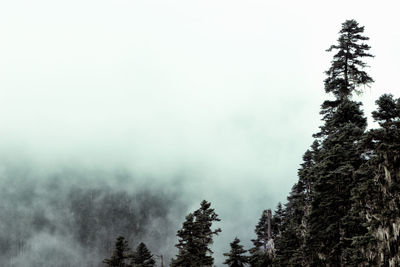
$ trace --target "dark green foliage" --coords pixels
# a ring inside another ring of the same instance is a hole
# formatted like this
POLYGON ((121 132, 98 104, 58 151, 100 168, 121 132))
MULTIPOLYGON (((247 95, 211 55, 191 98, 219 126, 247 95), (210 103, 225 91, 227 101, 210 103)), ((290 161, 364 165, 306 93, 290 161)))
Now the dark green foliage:
POLYGON ((218 228, 214 230, 211 229, 212 223, 220 220, 214 210, 210 208, 211 204, 205 200, 201 202, 201 207, 194 212, 186 216, 186 220, 183 224, 182 229, 177 231, 177 236, 179 237, 178 244, 175 245, 179 250, 178 254, 175 259, 172 260, 171 266, 212 266, 214 260, 212 256, 212 251, 209 247, 213 242, 213 236, 218 234, 222 230, 218 228))
POLYGON ((368 66, 360 59, 367 57, 372 57, 372 55, 367 53, 370 48, 368 45, 361 42, 370 39, 362 35, 364 31, 364 27, 360 27, 355 20, 347 20, 342 25, 337 45, 332 45, 327 51, 337 50, 337 53, 333 56, 332 64, 328 71, 326 71, 327 77, 325 81, 325 89, 327 93, 331 92, 339 99, 348 98, 354 91, 358 92, 357 89, 360 85, 368 85, 374 81, 363 69, 368 66))
POLYGON ((264 250, 266 250, 268 242, 268 211, 264 210, 260 218, 258 223, 255 228, 255 232, 258 238, 250 240, 253 242, 255 248, 261 248, 264 250))
POLYGON ((309 150, 307 150, 303 156, 303 162, 300 169, 298 171, 299 180, 293 187, 287 199, 288 201, 286 204, 281 216, 280 235, 275 238, 276 256, 274 262, 274 266, 305 266, 308 262, 308 256, 312 253, 307 249, 306 242, 306 237, 308 233, 308 218, 311 206, 311 197, 316 178, 315 177, 315 162, 318 161, 319 145, 318 141, 316 139, 309 150))
POLYGON ((337 105, 326 105, 321 112, 324 116, 325 125, 321 127, 321 131, 316 136, 321 138, 321 147, 318 154, 319 159, 314 168, 316 178, 313 189, 311 204, 311 210, 309 216, 309 234, 307 242, 307 247, 311 251, 314 259, 311 261, 317 264, 331 264, 344 263, 344 252, 351 244, 351 239, 354 234, 360 231, 361 225, 354 224, 348 213, 352 206, 351 197, 351 189, 358 186, 358 182, 354 178, 354 173, 362 163, 360 154, 357 150, 357 144, 360 140, 366 127, 366 121, 360 109, 361 104, 346 99, 342 99, 337 105))
POLYGON ((316 139, 311 146, 311 150, 307 150, 303 156, 303 162, 300 169, 298 171, 299 183, 300 183, 305 195, 305 201, 309 209, 310 197, 313 190, 314 184, 316 179, 315 174, 315 163, 318 161, 319 143, 316 139))
POLYGON ((272 217, 271 227, 272 231, 272 237, 274 240, 278 238, 281 234, 281 230, 283 222, 284 216, 285 216, 284 212, 285 212, 283 208, 281 203, 279 202, 273 216, 272 217))
POLYGON ((130 257, 129 254, 130 249, 128 245, 128 241, 122 236, 118 236, 115 243, 115 248, 112 255, 109 259, 104 259, 103 262, 104 263, 111 267, 128 267, 127 260, 130 257))
POLYGON ((144 243, 140 243, 137 247, 136 250, 131 257, 131 266, 136 267, 151 267, 155 266, 155 261, 153 258, 153 256, 144 243))
POLYGON ((271 227, 271 236, 268 235, 268 214, 269 210, 264 210, 260 219, 256 226, 255 231, 257 238, 252 240, 254 246, 249 251, 251 255, 249 259, 249 263, 250 263, 252 267, 270 266, 272 262, 274 250, 274 246, 272 238, 273 233, 272 232, 272 224, 271 227))
MULTIPOLYGON (((345 265, 350 263, 350 252, 355 252, 352 240, 356 236, 367 231, 359 212, 353 210, 352 189, 358 187, 360 183, 355 173, 364 161, 361 157, 361 153, 357 148, 366 128, 366 120, 360 108, 362 104, 350 100, 352 93, 357 92, 359 85, 369 85, 373 80, 363 69, 367 65, 360 59, 373 56, 366 52, 371 47, 361 42, 369 39, 361 35, 364 31, 364 27, 359 27, 357 21, 349 20, 342 25, 337 45, 332 45, 328 51, 337 50, 332 61, 332 67, 326 72, 328 76, 325 82, 325 90, 334 94, 336 100, 328 100, 323 103, 321 112, 324 123, 319 133, 314 135, 319 141, 319 145, 314 146, 317 153, 312 158, 312 153, 306 153, 303 169, 299 171, 299 182, 297 186, 305 193, 303 198, 301 193, 291 202, 298 202, 296 207, 304 205, 304 215, 301 223, 299 222, 300 214, 294 218, 288 229, 297 229, 298 225, 305 225, 303 245, 299 244, 302 248, 298 255, 303 257, 303 263, 313 266, 328 265, 345 265)), ((289 233, 293 242, 299 233, 289 233)), ((292 256, 297 254, 293 251, 292 256)))
POLYGON ((244 249, 242 245, 240 245, 240 240, 236 237, 232 243, 230 243, 230 245, 231 249, 229 253, 224 253, 224 257, 229 257, 225 260, 224 264, 226 264, 231 267, 242 267, 246 265, 249 261, 248 256, 243 255, 248 251, 244 249))
MULTIPOLYGON (((297 192, 298 197, 291 199, 296 200, 297 204, 291 204, 298 209, 293 213, 298 216, 293 220, 299 229, 295 237, 300 237, 300 247, 297 248, 290 260, 291 264, 295 262, 300 263, 303 265, 309 265, 310 261, 309 256, 313 254, 310 250, 306 243, 307 238, 309 235, 309 218, 311 210, 311 203, 313 199, 314 189, 318 171, 316 167, 318 162, 320 161, 320 144, 316 139, 308 150, 307 150, 303 156, 303 162, 300 169, 298 171, 299 182, 297 187, 298 193, 297 192), (302 215, 301 219, 298 218, 302 215)), ((292 243, 296 244, 296 240, 292 243)))
POLYGON ((220 228, 213 230, 211 229, 212 223, 216 221, 220 221, 220 220, 214 210, 210 208, 211 205, 212 204, 204 200, 200 204, 201 207, 193 213, 196 219, 196 224, 198 233, 197 234, 198 239, 200 244, 199 249, 201 257, 201 265, 213 265, 213 259, 210 255, 213 253, 209 247, 213 242, 213 235, 217 235, 221 230, 220 228))
MULTIPOLYGON (((399 99, 395 100, 392 95, 384 94, 375 102, 378 106, 377 111, 372 112, 372 115, 375 121, 377 121, 381 127, 385 129, 389 129, 398 130, 396 129, 399 125, 400 109, 400 103, 399 99)), ((382 132, 383 129, 381 129, 377 132, 382 132)))
POLYGON ((199 261, 198 256, 197 243, 198 241, 194 235, 196 229, 194 220, 195 220, 194 216, 191 212, 190 214, 186 216, 186 220, 183 224, 182 229, 178 231, 177 235, 179 238, 179 243, 175 246, 179 249, 179 253, 176 258, 172 260, 171 266, 196 266, 197 262, 199 261))
POLYGON ((360 254, 355 260, 365 265, 388 266, 390 261, 393 266, 400 265, 400 254, 399 250, 400 246, 399 232, 400 226, 400 150, 400 99, 395 100, 392 95, 383 95, 376 102, 378 109, 372 113, 373 117, 379 124, 381 128, 371 130, 365 134, 364 138, 360 144, 360 148, 364 156, 367 160, 356 173, 361 182, 360 186, 353 191, 353 197, 355 204, 355 208, 359 208, 362 214, 365 219, 364 223, 368 228, 368 232, 362 233, 356 236, 353 240, 354 245, 359 248, 360 254))
POLYGON ((298 183, 293 186, 293 187, 288 199, 285 209, 283 213, 282 222, 280 228, 280 235, 275 239, 276 253, 276 257, 274 261, 274 265, 281 266, 295 266, 303 261, 300 248, 303 246, 302 220, 304 216, 304 209, 305 205, 304 198, 304 188, 298 183))
POLYGON ((250 250, 251 255, 249 259, 250 266, 253 267, 263 267, 272 266, 273 259, 272 258, 268 252, 262 250, 262 248, 258 248, 258 250, 257 250, 254 248, 250 250))

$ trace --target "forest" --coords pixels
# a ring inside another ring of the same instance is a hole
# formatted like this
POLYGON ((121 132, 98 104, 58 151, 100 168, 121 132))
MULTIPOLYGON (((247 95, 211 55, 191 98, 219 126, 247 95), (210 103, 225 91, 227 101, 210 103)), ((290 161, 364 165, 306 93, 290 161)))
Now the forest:
POLYGON ((400 267, 400 87, 397 83, 400 57, 400 20, 397 1, 337 1, 328 4, 322 1, 222 0, 218 1, 172 0, 81 0, 63 1, 41 0, 0 1, 0 170, 0 267, 180 267, 381 266, 400 267))
MULTIPOLYGON (((298 170, 298 180, 293 186, 284 204, 278 203, 275 211, 265 209, 255 226, 256 238, 251 240, 253 246, 245 249, 237 237, 232 236, 232 242, 227 244, 224 264, 231 267, 302 266, 400 266, 400 104, 400 100, 387 93, 376 100, 376 109, 371 115, 379 127, 367 129, 367 119, 362 110, 362 103, 353 100, 354 95, 361 94, 374 80, 367 72, 366 59, 375 57, 369 53, 368 37, 364 35, 364 27, 354 20, 346 20, 342 25, 337 42, 326 51, 334 53, 330 68, 325 73, 324 88, 328 98, 322 103, 320 112, 323 123, 318 132, 313 135, 314 140, 303 156, 303 162, 298 170)), ((198 209, 186 216, 181 228, 177 232, 178 242, 174 245, 179 251, 171 261, 170 266, 177 267, 214 266, 213 252, 211 248, 213 241, 223 229, 212 227, 213 223, 221 221, 210 203, 204 200, 198 209)), ((166 259, 161 255, 155 255, 142 243, 132 250, 124 236, 117 236, 112 255, 102 261, 105 266, 166 266, 166 259)))

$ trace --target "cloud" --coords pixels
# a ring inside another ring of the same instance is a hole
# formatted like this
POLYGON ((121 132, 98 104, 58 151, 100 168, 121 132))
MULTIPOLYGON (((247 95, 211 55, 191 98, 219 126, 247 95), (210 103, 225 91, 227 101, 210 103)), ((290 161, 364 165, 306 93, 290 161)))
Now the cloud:
MULTIPOLYGON (((278 201, 283 201, 295 181, 302 154, 312 142, 312 135, 320 126, 319 106, 326 97, 323 88, 324 71, 330 65, 331 55, 323 51, 335 42, 340 25, 346 19, 355 17, 366 29, 376 58, 371 61, 371 74, 377 82, 360 99, 365 103, 366 115, 374 108, 373 101, 384 92, 400 93, 395 81, 399 53, 394 48, 399 41, 395 1, 385 6, 356 1, 346 10, 341 9, 340 1, 328 9, 317 1, 294 3, 267 1, 168 1, 71 1, 64 3, 49 1, 9 1, 0 8, 0 32, 5 42, 0 42, 0 168, 4 213, 19 223, 0 222, 4 230, 0 239, 4 241, 16 237, 17 229, 26 229, 23 238, 27 245, 33 240, 58 239, 63 243, 75 242, 76 237, 65 224, 77 225, 74 221, 62 220, 72 208, 73 199, 79 199, 89 192, 98 192, 94 204, 105 205, 108 194, 124 194, 133 199, 139 194, 144 194, 161 205, 159 194, 171 205, 167 213, 147 219, 146 224, 164 229, 168 244, 155 244, 150 248, 164 250, 173 255, 174 235, 188 212, 195 210, 202 199, 210 200, 222 220, 223 231, 215 244, 216 257, 220 257, 236 234, 246 244, 252 237, 253 229, 263 209, 275 207, 278 201), (383 11, 385 16, 376 16, 383 11)), ((71 246, 70 254, 81 247, 71 246)), ((12 243, 13 251, 17 250, 17 243, 12 243)))

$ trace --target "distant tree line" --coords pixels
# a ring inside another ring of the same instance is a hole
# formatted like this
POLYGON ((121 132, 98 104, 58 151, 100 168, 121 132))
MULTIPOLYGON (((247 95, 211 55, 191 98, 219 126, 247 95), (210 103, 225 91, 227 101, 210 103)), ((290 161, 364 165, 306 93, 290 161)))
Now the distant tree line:
POLYGON ((111 257, 102 261, 109 266, 118 267, 151 267, 155 266, 155 262, 154 257, 148 249, 144 243, 140 243, 137 247, 135 251, 131 251, 129 247, 128 242, 123 236, 118 236, 115 242, 115 248, 111 257))
MULTIPOLYGON (((330 47, 327 51, 335 51, 331 66, 326 73, 327 77, 324 82, 325 91, 332 94, 334 98, 323 102, 320 113, 324 124, 320 127, 320 131, 313 135, 315 139, 310 148, 304 153, 303 162, 298 172, 298 182, 293 185, 284 207, 279 203, 273 215, 270 210, 264 210, 255 229, 256 239, 251 240, 254 246, 248 250, 244 249, 237 236, 230 245, 230 251, 223 254, 226 258, 224 264, 234 267, 250 266, 255 267, 278 266, 400 266, 400 100, 388 94, 383 95, 376 101, 377 110, 372 113, 373 119, 379 124, 379 128, 367 130, 367 120, 361 108, 362 104, 351 99, 354 93, 360 93, 363 87, 368 86, 374 81, 365 70, 367 66, 363 59, 374 56, 368 53, 370 47, 365 43, 369 38, 363 35, 364 29, 354 20, 347 20, 342 25, 337 44, 330 47)), ((214 261, 210 247, 214 236, 221 232, 219 228, 212 230, 212 223, 220 220, 209 202, 203 201, 198 210, 189 214, 178 233, 178 253, 171 263, 171 267, 213 266, 214 261)), ((110 266, 155 266, 155 262, 143 243, 132 254, 122 236, 116 240, 114 253, 111 258, 103 261, 110 266)))

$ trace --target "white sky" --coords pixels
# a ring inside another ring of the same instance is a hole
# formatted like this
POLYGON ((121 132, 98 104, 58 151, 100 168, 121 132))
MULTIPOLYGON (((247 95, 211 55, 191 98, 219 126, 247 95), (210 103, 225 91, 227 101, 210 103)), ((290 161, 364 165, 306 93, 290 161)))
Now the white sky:
MULTIPOLYGON (((138 174, 162 177, 185 173, 188 192, 194 192, 193 207, 203 198, 211 200, 227 219, 235 217, 230 207, 239 203, 248 208, 241 210, 252 215, 240 220, 239 225, 252 224, 243 233, 251 233, 262 209, 272 207, 284 199, 294 182, 302 155, 312 142, 311 136, 320 126, 319 106, 326 97, 323 87, 324 72, 329 66, 332 55, 324 51, 336 42, 342 21, 355 18, 364 27, 375 58, 369 61, 371 67, 369 73, 377 82, 359 99, 365 103, 368 116, 379 94, 391 93, 399 98, 400 26, 398 1, 232 1, 185 1, 123 1, 119 0, 25 1, 14 0, 0 2, 0 146, 2 154, 21 152, 42 164, 73 161, 94 166, 127 166, 138 174), (211 181, 215 184, 213 190, 205 190, 211 181)), ((225 226, 232 229, 240 228, 237 224, 225 226)), ((227 236, 224 244, 234 237, 227 236)))

